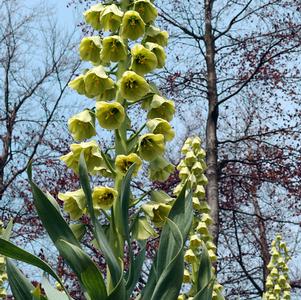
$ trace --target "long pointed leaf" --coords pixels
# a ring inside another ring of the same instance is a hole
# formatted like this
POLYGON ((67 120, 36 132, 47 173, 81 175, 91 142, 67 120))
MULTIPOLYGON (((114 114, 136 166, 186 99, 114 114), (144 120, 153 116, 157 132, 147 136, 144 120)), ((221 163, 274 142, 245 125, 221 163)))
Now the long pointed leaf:
POLYGON ((208 284, 212 279, 212 266, 210 258, 208 253, 207 248, 205 245, 203 245, 200 260, 200 264, 198 272, 197 291, 203 290, 206 286, 207 288, 208 284))
POLYGON ((184 259, 183 240, 182 235, 177 225, 171 220, 167 219, 166 225, 168 225, 170 229, 170 242, 173 238, 176 251, 175 255, 167 266, 162 273, 159 278, 153 293, 151 300, 163 299, 166 300, 172 300, 177 299, 181 288, 182 282, 182 278, 184 270, 184 259))
POLYGON ((8 259, 6 259, 6 265, 9 284, 13 295, 15 300, 32 300, 33 298, 32 292, 34 289, 34 287, 29 281, 13 263, 8 259))
POLYGON ((208 284, 208 285, 201 290, 194 296, 193 300, 212 300, 213 288, 214 284, 214 280, 212 279, 208 284))
POLYGON ((114 286, 117 285, 122 275, 121 269, 117 260, 109 243, 101 225, 96 218, 94 212, 92 198, 92 194, 86 163, 83 154, 81 154, 79 162, 79 168, 80 182, 85 194, 87 201, 89 213, 91 217, 94 228, 94 235, 99 246, 105 258, 109 268, 112 278, 114 286))
POLYGON ((56 245, 60 250, 60 252, 75 273, 91 298, 91 300, 103 300, 107 299, 107 294, 105 284, 101 273, 98 268, 89 256, 82 250, 78 247, 74 245, 63 240, 58 240, 56 245))
POLYGON ((37 267, 44 271, 50 275, 60 283, 63 288, 63 284, 58 276, 52 269, 49 265, 42 260, 36 256, 16 246, 10 242, 0 238, 0 254, 10 258, 18 260, 29 264, 37 267))

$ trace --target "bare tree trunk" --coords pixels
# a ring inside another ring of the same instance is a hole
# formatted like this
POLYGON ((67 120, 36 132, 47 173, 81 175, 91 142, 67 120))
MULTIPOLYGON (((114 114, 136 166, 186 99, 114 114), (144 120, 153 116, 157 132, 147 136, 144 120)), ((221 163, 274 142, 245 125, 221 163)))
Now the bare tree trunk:
POLYGON ((217 132, 218 110, 217 82, 215 64, 215 47, 214 36, 212 28, 212 12, 213 0, 205 0, 205 36, 204 36, 206 52, 205 54, 206 58, 206 64, 208 77, 207 82, 208 114, 206 132, 206 138, 207 162, 208 168, 206 173, 209 181, 207 188, 207 197, 210 207, 211 205, 213 222, 212 229, 212 234, 216 245, 218 244, 219 222, 218 184, 217 143, 217 132))

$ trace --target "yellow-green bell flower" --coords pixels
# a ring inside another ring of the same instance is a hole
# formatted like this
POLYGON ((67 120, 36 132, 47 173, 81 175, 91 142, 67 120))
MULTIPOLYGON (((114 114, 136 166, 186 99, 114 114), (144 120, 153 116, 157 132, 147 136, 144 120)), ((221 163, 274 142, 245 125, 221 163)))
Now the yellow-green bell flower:
POLYGON ((190 272, 186 269, 184 269, 183 279, 183 283, 189 283, 191 281, 190 272))
POLYGON ((123 17, 123 13, 115 4, 111 4, 111 5, 106 6, 102 11, 100 15, 100 27, 105 31, 109 31, 116 32, 120 26, 123 17))
POLYGON ((114 35, 114 36, 105 37, 103 40, 102 47, 100 54, 101 62, 102 60, 105 64, 111 61, 114 62, 122 61, 126 59, 127 57, 127 48, 123 41, 118 35, 114 35))
POLYGON ((164 136, 165 141, 170 141, 174 138, 175 134, 175 133, 170 124, 165 120, 161 118, 156 118, 148 121, 146 124, 149 131, 155 134, 163 134, 164 136))
POLYGON ((203 235, 207 235, 209 234, 207 225, 205 225, 207 224, 203 222, 199 222, 197 228, 196 226, 196 231, 203 235))
POLYGON ((104 66, 98 66, 93 68, 86 73, 84 78, 85 84, 86 96, 92 98, 101 94, 107 89, 110 89, 114 87, 114 83, 112 79, 108 77, 103 67, 104 66))
POLYGON ((84 214, 86 207, 86 200, 84 192, 81 188, 78 190, 72 192, 60 193, 59 192, 58 197, 59 199, 64 202, 63 207, 65 212, 69 213, 71 221, 72 220, 78 220, 84 214))
POLYGON ((207 202, 208 201, 200 201, 200 212, 205 213, 210 213, 211 211, 211 209, 207 202))
POLYGON ((199 198, 204 199, 206 194, 205 189, 202 185, 197 185, 197 186, 193 194, 194 196, 199 198))
POLYGON ((86 164, 87 164, 87 168, 90 173, 93 173, 95 167, 101 166, 103 162, 103 159, 97 143, 96 141, 92 141, 88 142, 84 142, 79 144, 71 144, 70 148, 71 152, 61 157, 60 159, 65 162, 66 165, 70 168, 74 170, 74 172, 78 173, 78 169, 79 167, 78 165, 81 152, 83 151, 86 164))
POLYGON ((175 169, 174 165, 173 165, 161 156, 159 156, 150 162, 149 169, 149 176, 152 181, 158 181, 162 182, 166 181, 169 177, 170 175, 175 169))
POLYGON ((142 207, 143 211, 147 214, 156 226, 159 227, 163 226, 170 211, 172 206, 168 204, 163 203, 149 202, 149 203, 142 205, 142 207))
POLYGON ((94 113, 87 109, 80 113, 75 115, 68 120, 68 127, 71 134, 75 141, 81 141, 85 139, 88 139, 96 135, 95 124, 95 118, 94 113))
POLYGON ((149 86, 146 80, 141 76, 132 71, 126 71, 123 75, 119 82, 119 90, 122 97, 132 102, 140 100, 143 97, 149 92, 149 86))
POLYGON ((138 74, 140 75, 144 75, 152 71, 156 68, 157 64, 157 58, 155 54, 148 49, 144 47, 144 46, 140 44, 135 44, 131 50, 132 59, 131 66, 130 68, 138 74))
POLYGON ((208 249, 208 255, 211 261, 212 262, 216 262, 217 261, 217 257, 215 253, 211 248, 209 251, 208 249))
POLYGON ((189 263, 193 263, 197 261, 197 258, 195 254, 192 249, 188 249, 185 253, 184 258, 185 261, 189 263))
POLYGON ((145 47, 155 54, 157 58, 157 68, 163 68, 165 65, 166 58, 166 54, 164 48, 161 46, 155 43, 150 43, 150 42, 145 44, 145 47))
POLYGON ((149 26, 145 34, 146 36, 143 41, 145 43, 150 42, 158 44, 162 46, 163 47, 167 46, 168 40, 168 32, 166 31, 162 31, 158 28, 153 26, 149 26))
POLYGON ((203 174, 205 170, 203 169, 203 165, 198 161, 196 162, 195 162, 191 169, 193 174, 197 177, 201 177, 203 174))
POLYGON ((132 232, 132 237, 137 240, 146 240, 150 238, 150 237, 155 238, 158 236, 158 235, 153 228, 149 223, 146 217, 138 217, 134 222, 132 232))
POLYGON ((76 77, 76 78, 69 82, 68 86, 74 90, 79 94, 81 95, 85 95, 86 93, 85 87, 85 83, 84 79, 85 77, 84 75, 80 75, 76 77))
POLYGON ((124 121, 125 119, 125 112, 124 108, 121 104, 117 102, 109 103, 102 101, 98 102, 96 102, 96 117, 101 127, 111 130, 119 128, 124 121))
POLYGON ((191 249, 195 249, 199 248, 202 244, 202 240, 198 237, 199 236, 195 234, 191 236, 190 239, 190 247, 191 249))
POLYGON ((124 14, 121 26, 121 37, 127 39, 133 40, 137 40, 140 37, 145 33, 145 24, 139 13, 135 11, 128 11, 124 14))
POLYGON ((206 223, 207 226, 211 225, 213 222, 213 221, 210 215, 208 214, 203 214, 201 218, 201 221, 206 223))
POLYGON ((139 138, 138 149, 140 157, 147 161, 151 161, 163 154, 165 150, 164 137, 162 134, 157 134, 147 133, 149 134, 145 134, 139 138))
POLYGON ((134 10, 138 12, 142 18, 145 23, 150 23, 154 21, 157 18, 158 14, 156 7, 148 0, 136 0, 134 3, 134 10))
POLYGON ((178 300, 185 300, 186 299, 184 295, 182 294, 183 295, 179 295, 177 299, 178 300))
POLYGON ((158 95, 154 95, 150 105, 150 109, 147 115, 148 119, 161 118, 170 121, 172 120, 175 112, 175 106, 173 101, 164 99, 164 98, 158 95))
POLYGON ((95 64, 101 63, 100 62, 100 53, 102 45, 100 36, 93 36, 91 37, 84 37, 81 42, 80 44, 79 51, 81 59, 86 61, 90 61, 95 64))
POLYGON ((100 30, 101 28, 100 17, 101 13, 104 9, 104 6, 101 4, 95 4, 97 5, 93 5, 90 9, 85 12, 84 11, 84 16, 87 23, 91 25, 95 30, 100 30))
POLYGON ((107 89, 101 94, 97 96, 96 96, 95 100, 98 101, 110 101, 116 98, 117 88, 118 87, 114 84, 113 88, 107 89))
POLYGON ((133 172, 133 176, 135 176, 139 173, 138 172, 142 165, 142 161, 138 155, 134 153, 132 153, 128 155, 117 155, 115 162, 115 166, 117 171, 124 175, 125 175, 131 165, 135 163, 135 169, 133 172))
POLYGON ((118 192, 114 189, 109 187, 105 187, 101 186, 102 187, 94 187, 92 195, 93 207, 95 210, 104 209, 102 210, 107 210, 111 208, 113 204, 116 200, 118 196, 118 192))

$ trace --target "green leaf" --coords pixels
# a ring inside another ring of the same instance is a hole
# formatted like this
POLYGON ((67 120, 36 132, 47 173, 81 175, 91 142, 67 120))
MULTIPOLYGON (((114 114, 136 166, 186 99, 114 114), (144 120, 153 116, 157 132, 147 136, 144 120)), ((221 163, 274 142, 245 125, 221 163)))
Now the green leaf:
POLYGON ((42 286, 45 291, 46 295, 48 300, 69 300, 68 296, 64 293, 60 291, 59 291, 50 285, 49 281, 44 277, 42 281, 42 286))
POLYGON ((193 300, 212 300, 213 288, 214 284, 214 280, 211 280, 208 284, 207 286, 206 286, 201 290, 194 296, 193 300))
POLYGON ((92 260, 83 250, 76 246, 61 239, 57 241, 56 246, 59 250, 77 276, 91 298, 91 300, 103 300, 107 299, 107 294, 105 284, 101 272, 92 260))
POLYGON ((212 266, 211 262, 207 249, 207 248, 203 243, 202 251, 200 259, 200 264, 198 272, 197 291, 200 291, 207 287, 209 283, 212 279, 212 266))
POLYGON ((136 257, 131 263, 129 267, 130 268, 127 277, 126 287, 127 293, 127 297, 130 298, 130 296, 136 285, 141 275, 141 272, 145 257, 146 249, 146 241, 141 241, 140 243, 141 249, 139 253, 136 257))
POLYGON ((167 219, 166 225, 169 227, 169 242, 174 241, 175 255, 163 271, 159 278, 154 290, 151 300, 163 299, 166 300, 172 300, 177 299, 182 285, 183 276, 184 268, 184 252, 183 247, 184 245, 182 235, 180 231, 178 226, 171 220, 167 219))
MULTIPOLYGON (((183 241, 183 245, 186 240, 192 224, 193 215, 192 202, 192 197, 191 193, 185 198, 186 190, 186 184, 182 190, 175 202, 169 214, 168 218, 176 224, 180 231, 182 235, 183 241)), ((175 244, 176 240, 175 239, 169 240, 170 232, 170 226, 164 226, 161 235, 158 253, 157 265, 156 268, 159 275, 161 274, 170 262, 175 255, 178 250, 175 244)))
MULTIPOLYGON (((63 239, 74 245, 80 246, 78 241, 74 235, 72 231, 61 215, 45 194, 39 188, 30 178, 30 182, 33 194, 34 202, 35 207, 44 227, 49 235, 54 244, 55 244, 58 239, 63 239)), ((28 170, 29 175, 31 171, 28 170)))
POLYGON ((115 219, 115 223, 117 227, 119 232, 122 234, 124 239, 128 241, 129 241, 129 213, 130 191, 130 183, 132 175, 135 169, 135 163, 131 165, 122 181, 121 188, 120 197, 120 201, 117 203, 116 208, 115 215, 116 213, 115 219))
POLYGON ((2 238, 6 240, 9 240, 12 232, 13 226, 13 219, 11 219, 4 230, 3 231, 2 238))
POLYGON ((6 266, 9 284, 13 295, 15 300, 32 300, 33 297, 32 292, 34 289, 34 287, 29 281, 13 263, 8 259, 6 259, 6 266))
MULTIPOLYGON (((124 280, 123 276, 121 276, 119 281, 117 285, 114 288, 108 297, 108 300, 126 300, 126 292, 125 287, 124 280)), ((123 269, 122 272, 123 274, 123 269)))
POLYGON ((79 241, 81 241, 84 236, 86 232, 86 228, 85 224, 71 224, 70 227, 73 233, 78 240, 79 241))
POLYGON ((18 260, 29 264, 37 267, 41 269, 50 275, 60 283, 63 288, 63 286, 61 280, 48 264, 44 262, 44 261, 30 253, 16 246, 10 242, 0 238, 0 254, 10 258, 18 260))
POLYGON ((114 286, 117 285, 122 275, 121 269, 112 249, 101 225, 96 218, 93 207, 92 194, 86 163, 82 152, 80 157, 79 164, 79 168, 80 182, 85 194, 87 202, 89 213, 91 217, 94 228, 94 237, 95 237, 99 247, 101 250, 105 258, 108 265, 113 282, 114 286))

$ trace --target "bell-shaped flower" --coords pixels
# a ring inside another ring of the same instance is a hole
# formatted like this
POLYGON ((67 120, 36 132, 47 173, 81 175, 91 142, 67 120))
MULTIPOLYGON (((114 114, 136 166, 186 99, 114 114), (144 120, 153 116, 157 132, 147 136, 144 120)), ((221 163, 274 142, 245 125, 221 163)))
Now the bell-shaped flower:
POLYGON ((113 204, 116 200, 118 196, 118 192, 114 189, 109 187, 99 186, 101 187, 94 187, 92 195, 93 207, 95 210, 104 209, 102 210, 107 210, 111 208, 113 204))
POLYGON ((196 231, 203 235, 207 235, 209 234, 208 229, 208 228, 205 222, 199 222, 197 228, 196 226, 196 231))
POLYGON ((132 153, 128 155, 117 155, 115 162, 115 166, 117 171, 124 175, 125 175, 131 165, 135 163, 135 169, 133 172, 133 176, 135 176, 139 173, 138 172, 142 165, 142 161, 138 155, 134 153, 132 153))
POLYGON ((111 130, 119 128, 124 121, 125 119, 125 112, 124 108, 121 104, 117 102, 109 103, 102 101, 98 101, 100 102, 96 102, 96 117, 101 127, 111 130))
POLYGON ((88 139, 96 135, 95 124, 95 118, 94 113, 87 109, 86 109, 80 113, 75 115, 68 120, 68 127, 71 134, 73 138, 77 141, 81 141, 85 139, 88 139))
POLYGON ((149 176, 152 181, 158 181, 162 182, 166 181, 169 177, 170 175, 175 169, 174 165, 173 165, 161 156, 159 156, 150 162, 149 169, 149 176))
POLYGON ((147 161, 151 161, 163 154, 165 150, 164 137, 162 134, 155 134, 149 133, 143 135, 139 138, 138 149, 140 157, 147 161))
POLYGON ((142 208, 144 212, 148 215, 155 225, 159 227, 163 226, 169 213, 171 209, 171 205, 170 205, 163 203, 148 202, 147 204, 142 205, 142 208))
POLYGON ((185 261, 189 263, 192 263, 197 262, 197 258, 195 254, 192 249, 188 249, 185 253, 184 258, 185 261))
POLYGON ((150 23, 152 22, 157 18, 158 14, 156 7, 152 4, 150 0, 136 0, 134 3, 134 10, 138 12, 142 18, 145 23, 150 23))
POLYGON ((208 184, 208 180, 206 176, 203 174, 198 178, 198 183, 201 185, 206 186, 208 184))
POLYGON ((147 115, 148 119, 161 118, 170 121, 172 120, 175 112, 175 107, 174 102, 170 100, 166 100, 166 99, 158 95, 154 95, 150 105, 150 109, 147 115))
POLYGON ((185 295, 182 294, 178 296, 177 300, 185 300, 186 299, 185 295))
POLYGON ((191 249, 195 249, 199 248, 202 244, 202 240, 198 237, 199 236, 195 234, 191 236, 190 239, 190 244, 189 244, 191 249))
POLYGON ((115 84, 112 88, 108 89, 107 89, 101 94, 97 96, 96 96, 95 100, 98 102, 99 101, 110 101, 116 98, 117 88, 117 87, 115 84))
POLYGON ((206 195, 204 187, 201 185, 197 185, 197 186, 193 194, 196 197, 203 199, 205 198, 205 193, 206 195))
POLYGON ((84 214, 86 207, 86 200, 84 192, 81 188, 78 190, 72 192, 60 193, 59 192, 58 197, 59 199, 64 202, 63 207, 64 211, 68 213, 70 216, 71 220, 78 220, 84 214))
POLYGON ((173 203, 175 199, 169 196, 168 194, 161 190, 153 190, 150 192, 151 200, 152 202, 165 203, 169 204, 173 203))
POLYGON ((179 172, 179 178, 183 181, 187 179, 191 174, 191 173, 188 167, 184 167, 186 168, 181 168, 181 170, 179 172))
POLYGON ((98 36, 93 36, 91 37, 84 37, 81 42, 80 44, 79 51, 81 59, 86 61, 90 61, 95 64, 99 64, 100 62, 100 52, 102 47, 101 38, 98 36))
POLYGON ((215 244, 211 241, 207 241, 206 244, 207 249, 210 250, 210 249, 214 251, 215 252, 216 252, 217 248, 215 244))
POLYGON ((131 51, 132 59, 131 66, 130 68, 138 74, 140 75, 144 75, 152 71, 156 68, 157 64, 157 58, 155 54, 140 44, 135 44, 137 45, 134 45, 131 51))
POLYGON ((183 283, 189 283, 191 280, 190 276, 190 272, 186 269, 184 269, 183 279, 183 283))
POLYGON ((210 213, 211 211, 211 209, 207 202, 208 201, 200 201, 200 212, 203 213, 210 213))
POLYGON ((100 55, 101 61, 105 63, 109 63, 110 61, 115 62, 126 60, 128 52, 125 44, 121 38, 117 35, 113 35, 115 36, 110 36, 106 37, 103 39, 102 48, 100 55))
POLYGON ((196 162, 195 162, 191 169, 193 174, 197 177, 199 177, 203 175, 204 171, 202 164, 198 161, 196 162))
POLYGON ((196 151, 196 155, 199 160, 202 160, 206 158, 206 154, 205 150, 201 148, 202 149, 200 149, 196 151))
POLYGON ((84 11, 84 16, 87 23, 91 25, 95 30, 99 30, 101 29, 100 16, 103 10, 104 10, 104 6, 101 4, 95 4, 97 5, 93 5, 90 9, 85 12, 84 11))
POLYGON ((149 26, 147 30, 146 29, 145 37, 143 41, 145 43, 150 42, 158 44, 162 46, 163 47, 167 46, 168 40, 168 32, 166 31, 162 31, 158 28, 153 26, 149 26))
POLYGON ((85 88, 87 97, 88 97, 92 98, 101 94, 107 89, 112 89, 110 88, 114 87, 114 83, 112 79, 108 77, 102 65, 97 67, 95 67, 88 71, 85 75, 85 88))
POLYGON ((165 65, 166 58, 166 54, 164 48, 161 46, 155 43, 150 43, 150 42, 145 44, 145 47, 155 54, 157 59, 157 68, 163 68, 165 65))
POLYGON ((147 124, 146 124, 150 132, 154 133, 155 134, 160 134, 164 135, 165 142, 166 141, 170 141, 174 138, 175 134, 175 133, 170 124, 165 120, 161 118, 156 118, 148 121, 147 124))
POLYGON ((85 95, 86 93, 85 87, 85 83, 84 79, 85 77, 84 75, 80 75, 76 77, 76 78, 69 82, 68 86, 74 90, 79 94, 81 95, 85 95))
POLYGON ((114 4, 113 4, 105 6, 100 15, 100 26, 104 31, 108 31, 115 32, 119 29, 123 16, 123 12, 114 4))
POLYGON ((212 262, 216 262, 217 261, 217 257, 214 251, 212 250, 208 250, 208 255, 211 261, 212 262))
POLYGON ((139 13, 135 11, 127 11, 124 15, 122 20, 121 29, 121 37, 127 39, 133 40, 137 40, 140 37, 145 33, 145 24, 139 13))
POLYGON ((187 155, 185 154, 189 152, 192 151, 191 145, 188 143, 186 141, 181 149, 181 153, 185 155, 187 155))
POLYGON ((155 238, 158 236, 158 235, 153 228, 149 223, 146 217, 139 217, 135 219, 133 224, 132 235, 135 240, 146 240, 150 238, 150 237, 155 238))
POLYGON ((271 271, 270 275, 274 278, 277 278, 279 273, 278 272, 277 268, 275 266, 271 271))
POLYGON ((206 223, 207 226, 211 225, 213 222, 213 221, 210 215, 208 214, 202 214, 201 221, 206 223))
POLYGON ((140 100, 143 97, 149 92, 149 86, 146 80, 141 76, 132 71, 126 71, 123 75, 118 84, 119 84, 119 90, 122 97, 132 102, 140 100))
POLYGON ((188 167, 192 167, 195 162, 197 161, 197 159, 193 152, 191 151, 190 151, 186 153, 184 160, 186 164, 188 167))
POLYGON ((79 167, 78 165, 81 152, 83 152, 88 171, 92 173, 93 173, 95 167, 101 166, 103 161, 103 159, 97 143, 96 141, 92 141, 88 142, 84 142, 79 144, 71 144, 70 148, 71 152, 61 157, 60 159, 65 162, 66 165, 70 168, 74 170, 74 172, 78 173, 78 169, 79 167))

